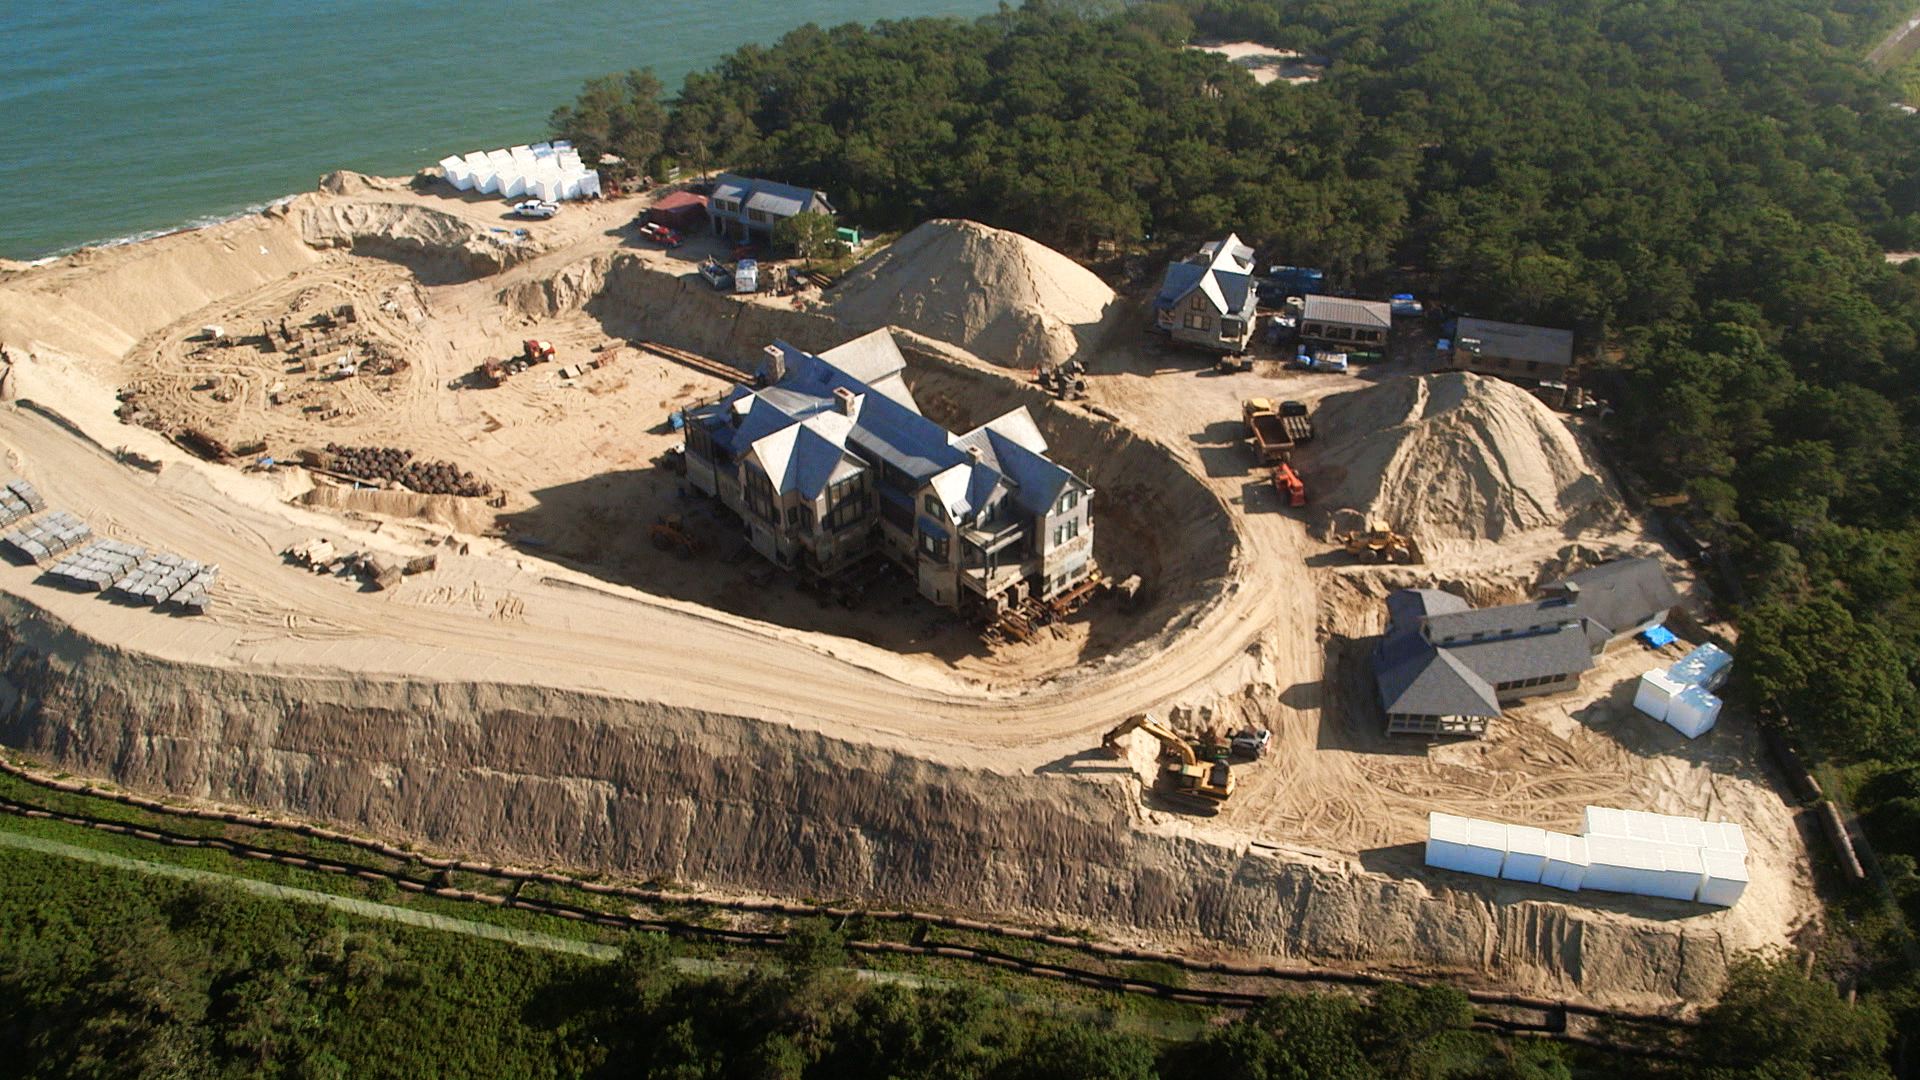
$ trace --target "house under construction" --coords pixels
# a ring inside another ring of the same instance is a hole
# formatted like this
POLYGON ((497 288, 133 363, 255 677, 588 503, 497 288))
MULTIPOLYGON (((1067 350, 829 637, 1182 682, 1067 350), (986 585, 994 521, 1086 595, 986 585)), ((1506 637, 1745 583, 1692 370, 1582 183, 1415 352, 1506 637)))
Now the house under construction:
POLYGON ((1094 571, 1089 485, 1048 458, 1048 445, 1023 406, 963 434, 953 434, 922 415, 902 377, 905 361, 890 333, 883 328, 816 356, 780 341, 768 347, 754 386, 738 385, 719 401, 687 414, 685 451, 689 480, 742 517, 755 549, 778 565, 826 579, 879 554, 913 571, 920 592, 935 603, 990 621, 1031 600, 1050 601, 1084 583, 1094 571))

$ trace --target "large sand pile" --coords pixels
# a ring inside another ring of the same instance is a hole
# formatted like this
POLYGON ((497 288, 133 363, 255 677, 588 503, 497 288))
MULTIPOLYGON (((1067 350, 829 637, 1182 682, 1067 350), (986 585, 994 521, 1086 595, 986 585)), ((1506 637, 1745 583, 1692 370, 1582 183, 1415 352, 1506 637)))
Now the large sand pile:
POLYGON ((1620 524, 1626 513, 1602 470, 1560 417, 1522 388, 1500 381, 1457 372, 1398 379, 1325 399, 1315 424, 1321 434, 1308 460, 1309 476, 1317 480, 1316 505, 1333 520, 1349 509, 1434 540, 1498 540, 1534 530, 1586 531, 1620 524))
POLYGON ((1097 343, 1115 312, 1116 294, 1087 269, 1062 254, 1021 235, 962 220, 935 220, 923 224, 864 264, 834 290, 833 313, 851 333, 894 324, 961 347, 1004 366, 1031 367, 1061 363, 1097 343))
POLYGON ((545 247, 504 227, 489 227, 445 211, 409 203, 345 200, 310 200, 300 207, 297 219, 304 242, 316 248, 347 248, 356 253, 406 264, 427 284, 439 284, 493 274, 543 253, 545 247))

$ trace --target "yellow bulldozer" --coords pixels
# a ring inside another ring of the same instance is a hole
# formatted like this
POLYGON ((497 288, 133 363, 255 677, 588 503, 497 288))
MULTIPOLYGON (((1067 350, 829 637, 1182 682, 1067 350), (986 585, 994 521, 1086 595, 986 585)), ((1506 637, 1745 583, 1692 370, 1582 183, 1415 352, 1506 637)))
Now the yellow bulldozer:
POLYGON ((1226 760, 1202 760, 1190 741, 1159 723, 1149 714, 1136 714, 1109 730, 1103 738, 1103 745, 1117 758, 1125 758, 1126 752, 1119 740, 1134 730, 1144 731, 1161 744, 1160 765, 1153 789, 1170 803, 1180 808, 1210 815, 1216 813, 1235 791, 1235 778, 1226 760))
POLYGON ((1369 562, 1384 563, 1418 564, 1424 560, 1417 542, 1412 536, 1397 532, 1383 522, 1370 522, 1365 529, 1335 534, 1334 539, 1348 554, 1369 562))

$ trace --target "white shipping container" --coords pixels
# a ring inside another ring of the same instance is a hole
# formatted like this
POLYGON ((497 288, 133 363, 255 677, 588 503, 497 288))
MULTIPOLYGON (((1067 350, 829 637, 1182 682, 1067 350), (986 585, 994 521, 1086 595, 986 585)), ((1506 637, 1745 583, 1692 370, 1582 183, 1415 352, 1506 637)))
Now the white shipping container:
POLYGON ((1705 836, 1704 846, 1708 849, 1735 853, 1744 857, 1749 850, 1742 827, 1736 823, 1728 822, 1708 822, 1703 824, 1705 836))
POLYGON ((1506 855, 1507 827, 1484 821, 1431 811, 1425 859, 1427 866, 1492 877, 1499 877, 1506 855))
POLYGON ((1626 810, 1594 806, 1589 806, 1584 809, 1583 824, 1583 834, 1590 837, 1597 836, 1627 837, 1632 834, 1629 826, 1630 816, 1626 810))
POLYGON ((1651 845, 1650 853, 1657 861, 1654 876, 1650 878, 1647 894, 1671 899, 1692 901, 1696 899, 1707 877, 1702 848, 1675 844, 1651 845))
POLYGON ((1545 836, 1547 856, 1540 878, 1542 884, 1569 891, 1582 889, 1588 866, 1587 840, 1582 837, 1548 832, 1545 836))
POLYGON ((1697 895, 1698 902, 1723 907, 1731 907, 1739 900, 1750 880, 1744 854, 1711 848, 1701 851, 1705 873, 1697 895))
POLYGON ((1722 701, 1702 686, 1690 686, 1674 697, 1670 705, 1666 722, 1676 730, 1691 739, 1700 737, 1715 726, 1722 707, 1722 701))
POLYGON ((1501 872, 1502 878, 1532 883, 1540 882, 1547 860, 1547 832, 1537 827, 1508 825, 1507 830, 1507 853, 1501 872))
POLYGON ((1672 699, 1685 689, 1685 685, 1672 678, 1666 670, 1655 669, 1643 675, 1636 687, 1634 706, 1637 710, 1657 720, 1666 720, 1672 699))
POLYGON ((1669 668, 1669 674, 1674 680, 1689 685, 1703 687, 1710 691, 1717 690, 1727 677, 1733 658, 1723 650, 1709 642, 1695 648, 1669 668))

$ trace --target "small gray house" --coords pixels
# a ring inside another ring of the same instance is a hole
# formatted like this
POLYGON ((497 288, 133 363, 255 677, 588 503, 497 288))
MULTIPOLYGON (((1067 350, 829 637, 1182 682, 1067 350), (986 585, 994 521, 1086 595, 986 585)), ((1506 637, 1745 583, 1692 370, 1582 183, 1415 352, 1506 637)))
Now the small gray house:
POLYGON ((1375 350, 1385 345, 1391 329, 1391 307, 1387 302, 1362 300, 1320 295, 1309 295, 1304 298, 1303 310, 1299 320, 1299 336, 1304 342, 1375 350))
POLYGON ((1503 377, 1547 381, 1564 381, 1573 364, 1574 337, 1571 331, 1463 317, 1456 324, 1449 361, 1452 368, 1503 377))
POLYGON ((1575 689, 1597 656, 1612 643, 1662 621, 1679 599, 1656 560, 1639 558, 1604 563, 1547 586, 1543 599, 1475 611, 1453 594, 1431 589, 1401 589, 1387 596, 1388 627, 1373 656, 1376 686, 1390 734, 1478 735, 1513 701, 1575 689))
POLYGON ((770 240, 773 227, 781 221, 799 214, 816 212, 831 215, 836 212, 823 192, 771 181, 740 177, 732 174, 720 174, 708 199, 707 209, 715 234, 738 240, 770 240))
POLYGON ((921 415, 901 375, 906 363, 889 331, 883 328, 815 356, 780 341, 769 347, 756 386, 738 385, 719 402, 688 412, 685 449, 688 480, 741 517, 753 548, 776 564, 818 578, 831 577, 872 556, 889 558, 912 573, 923 597, 989 622, 1028 599, 1050 600, 1083 583, 1094 572, 1090 486, 1047 457, 1048 445, 1024 405, 957 436, 921 415))
POLYGON ((1232 354, 1244 353, 1252 337, 1256 320, 1257 294, 1253 278, 1254 252, 1233 234, 1222 240, 1205 244, 1195 255, 1170 265, 1154 302, 1155 328, 1170 335, 1176 342, 1232 354))

